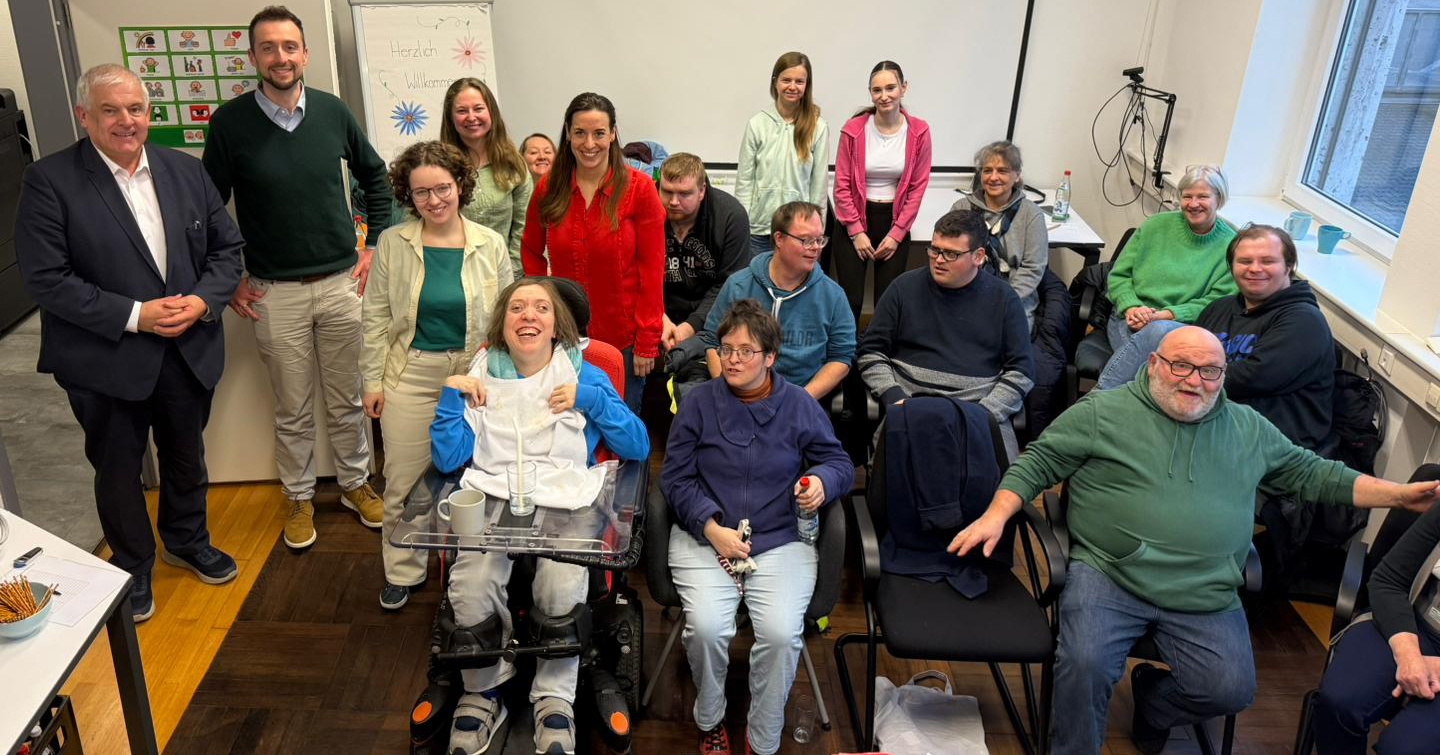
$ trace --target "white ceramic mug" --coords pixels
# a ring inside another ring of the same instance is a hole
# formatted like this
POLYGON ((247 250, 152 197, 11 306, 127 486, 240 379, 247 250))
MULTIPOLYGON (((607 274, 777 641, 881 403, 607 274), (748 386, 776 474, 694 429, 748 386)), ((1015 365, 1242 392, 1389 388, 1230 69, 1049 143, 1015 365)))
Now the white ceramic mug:
POLYGON ((485 523, 485 505, 486 494, 482 491, 466 489, 458 489, 438 504, 437 511, 441 520, 449 524, 452 532, 458 535, 469 536, 478 535, 483 531, 485 523))

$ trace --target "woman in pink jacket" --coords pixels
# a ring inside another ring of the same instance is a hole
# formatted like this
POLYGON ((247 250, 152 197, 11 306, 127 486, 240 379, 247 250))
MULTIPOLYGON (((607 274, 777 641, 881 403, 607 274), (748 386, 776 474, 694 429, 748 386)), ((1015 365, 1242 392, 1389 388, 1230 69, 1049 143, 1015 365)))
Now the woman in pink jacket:
POLYGON ((843 125, 837 150, 834 201, 836 217, 845 232, 837 235, 833 251, 838 281, 845 291, 857 324, 861 313, 868 261, 876 262, 875 299, 879 299, 891 282, 905 271, 910 228, 916 218, 929 178, 931 163, 931 142, 928 124, 904 110, 902 101, 908 87, 899 64, 886 60, 875 65, 868 80, 871 104, 843 125))

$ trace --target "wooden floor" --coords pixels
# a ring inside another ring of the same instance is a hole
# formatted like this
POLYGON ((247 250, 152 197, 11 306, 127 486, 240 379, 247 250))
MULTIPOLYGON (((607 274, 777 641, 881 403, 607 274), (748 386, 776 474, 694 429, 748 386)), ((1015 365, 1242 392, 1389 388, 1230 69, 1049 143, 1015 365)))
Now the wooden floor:
MULTIPOLYGON (((284 499, 275 485, 214 485, 210 503, 212 540, 237 558, 241 576, 230 584, 213 588, 162 562, 154 570, 157 614, 138 629, 160 747, 174 754, 324 751, 391 753, 406 751, 406 714, 422 684, 430 621, 439 595, 433 583, 395 615, 380 610, 377 601, 381 578, 377 536, 339 506, 335 489, 317 496, 319 542, 305 554, 295 554, 277 543, 284 499)), ((1289 753, 1301 694, 1317 681, 1323 655, 1318 639, 1289 603, 1275 603, 1250 612, 1259 688, 1255 704, 1239 717, 1236 753, 1289 753)), ((64 688, 75 703, 85 752, 99 755, 128 752, 108 650, 103 633, 64 688)), ((806 638, 835 727, 804 747, 784 738, 781 753, 830 753, 855 749, 830 648, 837 633, 864 630, 857 575, 847 572, 844 593, 826 635, 806 638)), ((635 752, 643 754, 694 751, 694 726, 689 721, 694 692, 682 654, 677 652, 661 674, 654 702, 635 725, 635 752)), ((930 667, 949 672, 958 691, 979 698, 989 751, 998 755, 1021 752, 985 665, 896 660, 881 653, 881 672, 897 682, 930 667)), ((1127 736, 1131 706, 1127 681, 1120 684, 1112 707, 1106 753, 1134 753, 1127 736)), ((729 689, 731 722, 744 721, 747 634, 742 630, 733 650, 729 689)), ((647 600, 644 650, 647 672, 652 674, 671 623, 647 600)), ((1176 730, 1166 753, 1198 752, 1185 731, 1176 730)), ((802 665, 791 697, 812 694, 802 665)), ((864 667, 859 652, 851 660, 852 672, 864 667)), ((642 573, 630 580, 646 596, 642 573)), ((1011 685, 1019 694, 1018 672, 1011 670, 1011 685)), ((1316 610, 1312 621, 1325 622, 1324 610, 1316 610)))

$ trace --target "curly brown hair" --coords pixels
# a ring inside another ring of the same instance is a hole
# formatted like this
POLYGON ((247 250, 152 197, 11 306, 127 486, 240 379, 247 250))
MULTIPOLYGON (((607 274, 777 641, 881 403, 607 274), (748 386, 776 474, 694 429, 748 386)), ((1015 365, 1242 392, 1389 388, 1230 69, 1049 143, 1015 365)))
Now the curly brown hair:
POLYGON ((418 167, 427 166, 439 167, 450 173, 456 184, 459 206, 464 208, 471 202, 476 182, 474 169, 466 155, 455 147, 436 140, 413 143, 393 161, 389 170, 388 177, 395 198, 405 209, 413 208, 409 180, 411 172, 418 167))

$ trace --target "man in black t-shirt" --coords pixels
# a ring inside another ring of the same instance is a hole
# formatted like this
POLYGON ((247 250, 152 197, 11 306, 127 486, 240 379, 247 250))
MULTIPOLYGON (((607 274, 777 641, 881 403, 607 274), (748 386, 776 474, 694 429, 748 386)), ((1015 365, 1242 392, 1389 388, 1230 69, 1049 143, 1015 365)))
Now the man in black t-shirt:
POLYGON ((691 153, 676 153, 668 158, 660 167, 659 194, 667 216, 665 225, 666 251, 663 291, 665 312, 662 327, 661 344, 667 352, 678 350, 669 361, 680 382, 709 379, 703 360, 704 348, 697 337, 722 285, 728 277, 748 264, 750 256, 748 216, 740 203, 731 195, 710 185, 703 162, 691 153))

